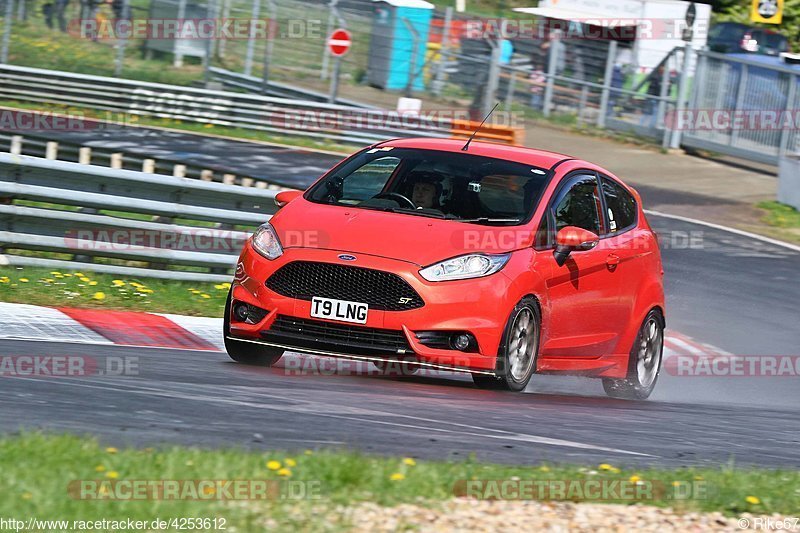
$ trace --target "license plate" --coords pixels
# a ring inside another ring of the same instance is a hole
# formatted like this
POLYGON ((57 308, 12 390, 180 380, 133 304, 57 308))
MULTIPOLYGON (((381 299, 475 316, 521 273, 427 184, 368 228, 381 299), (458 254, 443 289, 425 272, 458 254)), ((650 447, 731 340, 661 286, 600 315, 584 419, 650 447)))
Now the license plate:
POLYGON ((313 297, 312 300, 310 317, 320 318, 353 323, 364 324, 367 322, 368 309, 368 304, 356 302, 347 301, 317 297, 313 297))

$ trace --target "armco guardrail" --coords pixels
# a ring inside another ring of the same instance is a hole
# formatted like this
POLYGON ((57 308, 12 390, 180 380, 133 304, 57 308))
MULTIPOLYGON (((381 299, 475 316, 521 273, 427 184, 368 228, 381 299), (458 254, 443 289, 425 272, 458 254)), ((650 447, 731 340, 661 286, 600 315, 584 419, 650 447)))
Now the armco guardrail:
MULTIPOLYGON (((295 135, 347 143, 370 144, 392 138, 409 137, 458 137, 462 135, 463 121, 457 120, 456 113, 435 113, 416 116, 372 108, 360 108, 349 105, 336 105, 300 99, 291 99, 152 83, 146 82, 0 64, 0 98, 5 100, 73 106, 126 114, 171 119, 267 132, 282 135, 295 135)), ((476 139, 513 144, 520 136, 521 128, 496 127, 486 123, 476 139)))
POLYGON ((261 131, 284 135, 299 135, 334 141, 367 144, 391 138, 420 136, 439 137, 450 137, 452 125, 447 119, 403 117, 402 121, 395 115, 382 111, 299 100, 177 86, 24 67, 2 64, 0 68, 0 99, 74 106, 144 116, 157 117, 261 131))
POLYGON ((234 225, 255 227, 268 220, 275 211, 274 197, 277 191, 237 186, 210 182, 0 153, 0 236, 0 264, 81 269, 130 275, 176 279, 223 281, 229 279, 247 232, 234 230, 234 225), (73 261, 30 255, 30 251, 72 254, 73 261), (173 219, 211 222, 213 227, 173 223, 173 219), (179 265, 193 267, 195 271, 169 269, 179 265), (99 213, 99 209, 112 211, 114 215, 99 213), (19 205, 19 200, 28 200, 27 205, 19 205))
MULTIPOLYGON (((253 93, 263 94, 264 87, 262 78, 251 76, 217 67, 209 67, 209 71, 211 78, 225 86, 253 93)), ((267 90, 269 95, 283 98, 296 99, 319 102, 329 102, 329 95, 316 91, 269 80, 267 90)), ((380 110, 380 108, 345 98, 337 97, 335 103, 347 106, 366 109, 380 110)))

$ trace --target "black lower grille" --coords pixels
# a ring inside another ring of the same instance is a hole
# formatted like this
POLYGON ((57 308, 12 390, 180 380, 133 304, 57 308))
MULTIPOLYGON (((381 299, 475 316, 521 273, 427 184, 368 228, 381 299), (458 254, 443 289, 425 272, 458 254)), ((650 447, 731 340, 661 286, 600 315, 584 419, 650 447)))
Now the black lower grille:
POLYGON ((402 331, 338 324, 315 320, 278 315, 270 329, 260 333, 265 339, 303 348, 317 348, 341 353, 345 349, 352 352, 370 355, 383 354, 396 354, 413 353, 402 331))
POLYGON ((404 280, 396 274, 365 268, 327 263, 296 261, 283 266, 270 276, 266 282, 268 288, 284 296, 310 301, 314 296, 365 303, 373 310, 403 311, 422 307, 424 302, 417 292, 404 280))

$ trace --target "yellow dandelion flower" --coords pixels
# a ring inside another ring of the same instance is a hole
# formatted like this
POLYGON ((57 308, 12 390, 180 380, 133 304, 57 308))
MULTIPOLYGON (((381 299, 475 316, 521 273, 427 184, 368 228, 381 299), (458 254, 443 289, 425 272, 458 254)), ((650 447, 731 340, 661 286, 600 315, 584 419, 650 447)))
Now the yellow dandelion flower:
POLYGON ((27 278, 19 278, 19 282, 26 283, 30 282, 29 281, 29 279, 27 278))
POLYGON ((410 466, 414 466, 416 465, 416 461, 412 458, 405 458, 401 461, 406 465, 410 466))
POLYGON ((112 284, 116 287, 121 287, 126 285, 126 283, 124 281, 120 280, 112 280, 112 284))
POLYGON ((93 296, 92 298, 95 300, 101 301, 105 299, 106 297, 105 293, 101 292, 96 292, 93 296))
POLYGON ((305 450, 304 453, 304 455, 308 455, 309 456, 313 454, 313 451, 311 450, 305 450))
POLYGON ((218 290, 223 290, 227 288, 225 286, 221 284, 216 284, 218 285, 214 285, 214 288, 218 290))
POLYGON ((285 458, 285 464, 289 467, 294 467, 298 464, 297 463, 295 460, 291 458, 287 458, 286 460, 285 458))
POLYGON ((273 460, 271 460, 266 463, 266 467, 270 470, 276 471, 277 470, 281 469, 282 465, 279 461, 273 460))
POLYGON ((102 472, 104 472, 106 469, 107 468, 103 465, 98 465, 95 467, 95 471, 99 473, 102 472))
POLYGON ((96 281, 91 281, 87 283, 91 286, 95 286, 99 283, 96 281))
POLYGON ((119 476, 118 472, 114 471, 110 471, 106 473, 105 476, 110 479, 117 479, 119 476))
POLYGON ((393 481, 401 481, 405 479, 405 475, 401 473, 397 472, 392 474, 391 473, 390 480, 393 481))
POLYGON ((216 488, 207 486, 203 488, 203 493, 208 496, 216 494, 216 488))
POLYGON ((72 277, 72 274, 70 273, 66 273, 62 275, 65 277, 72 277))
POLYGON ((224 282, 222 285, 227 289, 231 288, 231 283, 229 282, 224 282))
POLYGON ((89 278, 85 277, 80 277, 79 279, 81 282, 88 283, 91 281, 89 278))
POLYGON ((759 498, 755 496, 748 496, 744 499, 748 504, 755 505, 759 505, 761 502, 759 498))
POLYGON ((290 469, 286 468, 282 468, 277 471, 277 475, 284 477, 291 477, 292 473, 290 469))
POLYGON ((204 293, 200 295, 200 296, 205 299, 209 299, 212 297, 209 295, 204 293))
POLYGON ((108 447, 104 450, 108 453, 111 454, 116 454, 118 451, 118 449, 114 447, 108 447))
POLYGON ((631 483, 637 483, 642 480, 641 479, 640 476, 636 475, 634 475, 630 477, 629 480, 631 483))
POLYGON ((145 288, 140 289, 140 292, 146 294, 150 294, 154 293, 154 290, 145 288))
POLYGON ((9 283, 10 281, 11 280, 7 277, 0 277, 0 283, 9 283))
POLYGON ((50 274, 54 276, 61 276, 62 274, 60 272, 56 271, 51 271, 50 274))
POLYGON ((85 277, 85 275, 81 272, 74 272, 74 275, 77 277, 85 277))
POLYGON ((42 282, 47 283, 53 283, 54 281, 54 280, 50 278, 46 278, 42 280, 44 281, 42 282))
POLYGON ((598 468, 603 471, 607 471, 612 469, 613 467, 612 465, 605 463, 598 465, 598 468))
POLYGON ((621 472, 621 471, 619 468, 615 467, 611 467, 608 471, 611 473, 617 474, 621 472))
POLYGON ((549 472, 550 470, 549 466, 543 465, 539 467, 539 470, 542 472, 549 472))

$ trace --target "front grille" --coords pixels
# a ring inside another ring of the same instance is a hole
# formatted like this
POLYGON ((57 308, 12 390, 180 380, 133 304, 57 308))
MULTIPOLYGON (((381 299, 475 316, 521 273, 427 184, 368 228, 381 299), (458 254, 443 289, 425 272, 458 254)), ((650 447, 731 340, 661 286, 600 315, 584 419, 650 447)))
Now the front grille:
POLYGON ((315 320, 278 315, 270 329, 262 332, 262 337, 272 341, 276 341, 299 347, 325 349, 330 351, 341 352, 343 348, 353 352, 371 355, 378 354, 394 354, 413 353, 402 331, 345 325, 315 320))
POLYGON ((315 262, 297 261, 283 266, 269 277, 265 284, 268 288, 284 296, 310 301, 314 296, 365 303, 373 310, 402 311, 422 307, 424 302, 417 292, 404 280, 396 274, 354 266, 315 262))

